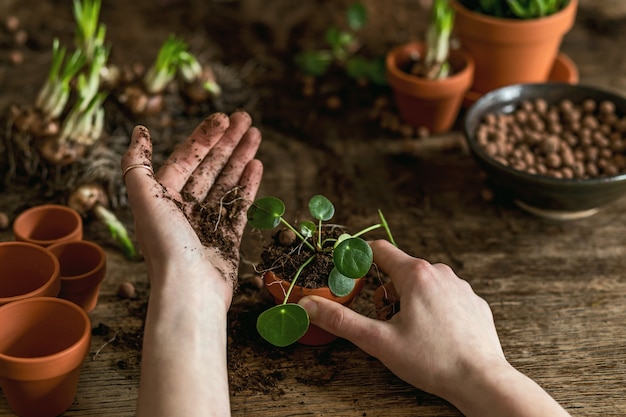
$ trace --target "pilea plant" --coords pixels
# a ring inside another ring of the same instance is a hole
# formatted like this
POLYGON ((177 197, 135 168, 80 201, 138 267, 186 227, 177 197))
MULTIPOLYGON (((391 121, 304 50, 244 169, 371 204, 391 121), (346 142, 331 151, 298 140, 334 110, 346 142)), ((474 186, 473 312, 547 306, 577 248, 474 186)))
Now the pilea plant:
POLYGON ((295 63, 304 73, 313 77, 320 77, 326 74, 332 65, 343 68, 349 77, 359 80, 366 80, 381 85, 386 84, 383 58, 375 58, 371 59, 357 54, 361 46, 356 32, 364 26, 367 20, 367 11, 363 4, 357 2, 350 5, 346 11, 346 18, 348 29, 341 29, 335 26, 329 27, 325 33, 325 40, 328 47, 324 49, 303 51, 295 55, 295 63))
POLYGON ((461 3, 469 9, 481 13, 493 16, 505 18, 533 19, 550 15, 562 10, 571 0, 462 0, 461 3))
POLYGON ((273 229, 282 224, 293 233, 300 242, 297 251, 305 251, 310 255, 298 267, 294 277, 289 277, 290 284, 282 303, 267 310, 258 317, 257 330, 264 339, 276 346, 282 347, 294 343, 306 333, 309 327, 309 319, 307 313, 300 305, 288 302, 291 292, 309 264, 318 256, 331 256, 333 266, 328 278, 328 286, 333 294, 340 297, 349 294, 354 288, 356 279, 364 277, 371 268, 373 261, 373 253, 368 243, 359 236, 376 229, 384 228, 391 242, 395 243, 387 222, 380 210, 378 210, 381 222, 370 226, 354 234, 343 233, 336 238, 323 238, 323 226, 335 215, 335 207, 329 199, 321 195, 315 195, 309 200, 308 207, 310 214, 315 221, 304 221, 296 228, 284 219, 285 203, 276 197, 266 197, 258 199, 252 204, 247 213, 247 218, 250 225, 258 229, 273 229))

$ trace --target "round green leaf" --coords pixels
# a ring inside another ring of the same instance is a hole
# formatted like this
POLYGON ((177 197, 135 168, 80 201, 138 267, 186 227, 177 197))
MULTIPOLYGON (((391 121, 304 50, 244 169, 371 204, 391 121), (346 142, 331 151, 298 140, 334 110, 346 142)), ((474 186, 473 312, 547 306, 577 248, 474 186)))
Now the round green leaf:
POLYGON ((347 19, 349 26, 352 30, 357 30, 361 28, 365 24, 367 20, 367 10, 363 4, 359 2, 354 2, 348 9, 346 13, 347 19))
POLYGON ((333 254, 333 258, 334 264, 340 273, 347 277, 356 279, 365 276, 371 267, 373 260, 373 253, 369 244, 360 238, 350 238, 344 240, 335 247, 333 254))
POLYGON ((309 210, 313 218, 323 221, 328 221, 334 216, 335 210, 334 206, 329 199, 322 195, 314 195, 309 201, 309 210))
POLYGON ((279 225, 282 216, 285 212, 285 205, 280 199, 273 197, 265 197, 257 200, 251 205, 247 212, 247 220, 251 226, 260 229, 271 229, 279 225))
POLYGON ((356 280, 345 276, 338 271, 337 268, 333 268, 328 278, 329 288, 333 294, 339 297, 342 297, 347 295, 353 290, 356 283, 356 280))
POLYGON ((300 224, 300 233, 306 238, 313 236, 317 229, 315 223, 314 223, 310 221, 305 221, 301 223, 300 224))
POLYGON ((302 337, 307 331, 309 327, 309 318, 304 308, 297 304, 289 303, 277 305, 263 312, 257 319, 257 331, 265 340, 274 345, 280 347, 284 347, 294 343, 302 337))

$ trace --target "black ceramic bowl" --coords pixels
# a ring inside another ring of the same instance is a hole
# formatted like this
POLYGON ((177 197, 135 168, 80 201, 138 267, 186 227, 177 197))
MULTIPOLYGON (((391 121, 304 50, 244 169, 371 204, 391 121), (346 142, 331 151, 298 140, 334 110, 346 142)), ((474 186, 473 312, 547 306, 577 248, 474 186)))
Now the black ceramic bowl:
POLYGON ((594 87, 561 83, 537 83, 512 85, 497 89, 482 96, 466 113, 464 127, 466 139, 472 154, 486 172, 493 187, 511 197, 518 206, 534 214, 544 217, 564 220, 585 217, 596 213, 600 207, 615 201, 626 194, 626 174, 622 172, 616 175, 583 179, 565 179, 524 172, 503 164, 491 157, 477 141, 476 136, 477 127, 488 113, 512 113, 522 101, 543 98, 548 104, 555 105, 565 99, 569 99, 575 104, 581 103, 586 99, 593 99, 598 102, 606 100, 615 103, 615 113, 619 118, 626 116, 626 98, 594 87))

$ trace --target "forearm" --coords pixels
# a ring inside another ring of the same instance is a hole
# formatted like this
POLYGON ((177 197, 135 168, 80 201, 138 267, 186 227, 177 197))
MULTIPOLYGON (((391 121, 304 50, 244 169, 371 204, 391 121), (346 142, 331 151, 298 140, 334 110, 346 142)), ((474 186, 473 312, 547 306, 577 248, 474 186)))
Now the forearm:
POLYGON ((188 416, 229 416, 230 412, 226 358, 226 320, 227 308, 222 294, 216 290, 215 280, 223 278, 204 276, 194 282, 183 281, 182 276, 164 280, 165 284, 155 285, 151 291, 144 336, 141 380, 137 415, 151 417, 181 415, 188 416), (173 297, 177 297, 180 302, 171 302, 173 297))
POLYGON ((461 382, 460 394, 450 394, 448 399, 467 417, 498 417, 502 416, 513 417, 543 417, 547 416, 556 417, 566 417, 570 416, 554 399, 535 382, 506 363, 486 368, 461 382))

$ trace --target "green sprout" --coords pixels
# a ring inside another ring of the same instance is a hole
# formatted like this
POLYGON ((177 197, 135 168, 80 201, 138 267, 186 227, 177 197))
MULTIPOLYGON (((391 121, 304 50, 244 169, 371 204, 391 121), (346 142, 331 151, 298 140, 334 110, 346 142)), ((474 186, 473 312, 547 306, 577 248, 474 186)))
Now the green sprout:
POLYGON ((356 55, 360 45, 357 33, 365 24, 367 20, 367 10, 362 3, 357 2, 350 5, 346 11, 347 30, 342 29, 332 26, 325 31, 324 38, 327 48, 318 50, 303 51, 297 54, 294 59, 296 65, 305 73, 314 77, 319 77, 325 75, 333 64, 344 68, 349 76, 356 79, 367 79, 382 86, 386 83, 383 57, 371 59, 356 55))
POLYGON ((283 347, 294 343, 304 335, 309 327, 309 319, 305 310, 297 304, 288 302, 289 297, 298 279, 309 264, 318 256, 332 256, 333 267, 328 278, 328 286, 333 294, 341 297, 349 294, 353 289, 357 279, 365 276, 372 266, 373 254, 370 245, 359 236, 379 228, 384 228, 391 242, 396 245, 389 227, 381 211, 378 211, 382 223, 370 226, 354 234, 343 233, 337 238, 322 239, 322 224, 334 217, 335 207, 329 199, 321 195, 311 197, 308 205, 309 213, 317 221, 304 221, 296 228, 284 219, 285 205, 281 200, 275 197, 260 198, 253 203, 247 213, 248 224, 258 229, 273 229, 281 224, 293 231, 299 240, 308 248, 310 255, 298 268, 293 278, 282 303, 263 312, 257 319, 257 330, 264 339, 276 346, 283 347))
POLYGON ((129 236, 126 228, 112 212, 102 205, 96 205, 93 209, 94 214, 98 220, 105 224, 108 229, 111 236, 116 242, 127 259, 132 260, 137 259, 137 252, 129 236))
POLYGON ((439 79, 447 77, 450 72, 450 66, 448 61, 450 38, 454 24, 454 11, 447 0, 434 0, 431 12, 431 21, 426 34, 426 50, 425 63, 427 70, 428 77, 434 79, 439 79))
POLYGON ((504 18, 533 19, 551 15, 563 9, 568 5, 570 0, 462 0, 462 4, 467 8, 483 14, 504 18))
POLYGON ((51 67, 47 78, 36 99, 35 106, 44 116, 50 119, 58 119, 65 107, 70 96, 71 82, 74 77, 82 68, 85 62, 85 56, 80 50, 76 50, 65 62, 66 48, 61 46, 57 38, 53 42, 51 67))
POLYGON ((102 185, 93 183, 89 183, 78 186, 70 195, 68 199, 68 206, 78 211, 81 215, 86 216, 90 214, 94 217, 107 228, 111 236, 115 241, 127 259, 134 260, 138 259, 138 254, 125 226, 106 206, 108 203, 108 199, 102 185))
POLYGON ((203 80, 203 69, 202 66, 194 55, 187 51, 182 51, 179 55, 179 73, 183 82, 189 84, 193 83, 198 80, 202 80, 202 82, 201 87, 213 97, 217 97, 221 95, 221 86, 212 78, 203 80))
POLYGON ((89 61, 94 58, 97 48, 104 46, 104 42, 106 34, 106 26, 98 23, 101 6, 101 0, 74 0, 73 5, 73 11, 77 26, 76 28, 75 41, 77 49, 82 50, 89 61))
POLYGON ((104 109, 102 105, 107 95, 105 92, 99 92, 100 80, 99 75, 107 60, 108 52, 103 46, 98 46, 94 53, 94 58, 88 70, 87 74, 79 74, 77 82, 77 87, 78 99, 63 122, 59 141, 63 142, 71 138, 73 140, 84 145, 89 146, 96 142, 102 133, 104 122, 104 109))
POLYGON ((173 35, 170 35, 163 44, 159 51, 155 62, 148 70, 144 78, 144 84, 147 91, 152 94, 156 94, 161 93, 174 78, 180 66, 181 60, 181 54, 187 51, 187 45, 183 40, 179 39, 173 35))

